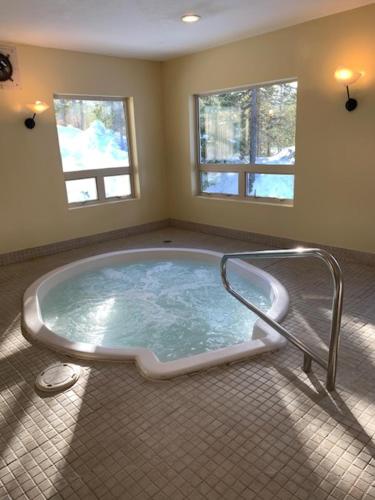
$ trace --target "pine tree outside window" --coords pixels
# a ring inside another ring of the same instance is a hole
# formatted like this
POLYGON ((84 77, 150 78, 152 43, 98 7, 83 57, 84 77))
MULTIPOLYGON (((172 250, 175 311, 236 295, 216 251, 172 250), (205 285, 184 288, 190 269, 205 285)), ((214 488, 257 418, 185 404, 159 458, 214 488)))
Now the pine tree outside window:
POLYGON ((231 197, 256 201, 292 204, 294 199, 295 141, 297 95, 298 81, 287 81, 234 90, 229 90, 218 93, 195 95, 197 118, 197 168, 199 176, 199 195, 219 197, 231 197))

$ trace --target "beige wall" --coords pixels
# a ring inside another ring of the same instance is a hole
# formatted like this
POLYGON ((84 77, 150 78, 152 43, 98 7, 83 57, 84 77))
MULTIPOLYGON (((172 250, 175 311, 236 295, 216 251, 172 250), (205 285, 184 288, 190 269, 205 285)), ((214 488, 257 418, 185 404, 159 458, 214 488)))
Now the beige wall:
POLYGON ((367 251, 375 253, 375 235, 373 229, 375 206, 375 5, 366 7, 163 63, 116 58, 25 46, 17 47, 22 85, 22 90, 0 90, 0 253, 21 249, 159 220, 167 217, 367 251), (192 95, 196 93, 295 77, 299 80, 296 153, 296 183, 294 208, 228 200, 216 200, 194 196, 192 185, 195 175, 192 95), (52 102, 53 93, 130 96, 134 98, 141 195, 140 199, 74 209, 67 208, 52 102), (359 100, 359 107, 354 113, 344 110, 345 92, 333 79, 333 72, 341 64, 367 72, 351 91, 359 100), (25 105, 37 99, 47 101, 52 107, 40 117, 34 131, 27 130, 22 123, 28 114, 25 105))
POLYGON ((163 65, 165 114, 169 186, 169 216, 179 219, 366 251, 375 252, 375 232, 374 227, 375 203, 375 4, 367 7, 322 19, 170 61, 163 65), (193 196, 192 181, 194 177, 194 155, 192 94, 196 93, 282 79, 296 77, 299 81, 298 110, 297 120, 295 204, 293 208, 228 200, 216 200, 193 196), (353 95, 359 99, 359 108, 351 114, 344 109, 345 93, 334 80, 333 73, 341 64, 367 72, 352 89, 353 95))
POLYGON ((0 253, 112 230, 166 218, 165 173, 162 112, 161 63, 123 59, 26 46, 18 46, 18 55, 22 90, 0 90, 0 253), (52 99, 54 93, 67 93, 88 95, 133 96, 137 139, 141 195, 140 199, 74 209, 68 209, 58 146, 52 99), (45 101, 52 107, 38 118, 36 128, 30 131, 22 123, 29 114, 24 105, 38 99, 45 101))

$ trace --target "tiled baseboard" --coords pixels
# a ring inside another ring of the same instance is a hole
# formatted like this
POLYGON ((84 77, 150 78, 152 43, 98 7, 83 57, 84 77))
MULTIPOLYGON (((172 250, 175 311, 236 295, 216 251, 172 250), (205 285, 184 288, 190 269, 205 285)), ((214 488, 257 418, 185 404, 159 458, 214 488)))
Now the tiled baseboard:
POLYGON ((144 224, 107 232, 87 236, 54 243, 32 248, 25 249, 8 253, 0 254, 0 266, 24 261, 65 251, 78 248, 105 241, 113 240, 164 228, 169 226, 169 219, 144 224))
POLYGON ((7 253, 0 254, 0 266, 20 262, 69 250, 78 248, 105 241, 118 239, 168 227, 172 227, 246 241, 269 247, 282 248, 291 248, 297 246, 319 247, 328 250, 340 260, 355 262, 367 265, 375 266, 375 254, 328 246, 315 243, 301 241, 265 235, 238 230, 173 219, 163 220, 97 234, 73 239, 7 253))
POLYGON ((292 248, 298 246, 323 248, 333 254, 339 261, 349 261, 372 266, 375 266, 375 254, 335 247, 309 242, 295 240, 271 236, 226 228, 173 219, 169 220, 170 225, 177 228, 204 233, 251 242, 269 247, 282 248, 292 248))

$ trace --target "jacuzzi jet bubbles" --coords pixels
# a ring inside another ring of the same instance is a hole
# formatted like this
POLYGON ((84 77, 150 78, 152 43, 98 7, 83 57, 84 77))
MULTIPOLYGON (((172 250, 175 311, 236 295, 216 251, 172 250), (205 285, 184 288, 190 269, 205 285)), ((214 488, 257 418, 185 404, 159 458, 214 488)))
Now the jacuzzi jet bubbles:
MULTIPOLYGON (((165 248, 125 251, 101 255, 73 263, 50 273, 38 280, 26 291, 24 299, 24 323, 31 337, 52 347, 74 356, 93 359, 135 359, 142 371, 151 377, 163 378, 239 359, 282 346, 286 341, 262 322, 251 312, 226 292, 221 282, 219 267, 221 254, 203 250, 165 248)), ((281 320, 287 311, 288 296, 281 284, 264 271, 239 261, 234 261, 229 264, 231 279, 241 293, 276 320, 281 320)))

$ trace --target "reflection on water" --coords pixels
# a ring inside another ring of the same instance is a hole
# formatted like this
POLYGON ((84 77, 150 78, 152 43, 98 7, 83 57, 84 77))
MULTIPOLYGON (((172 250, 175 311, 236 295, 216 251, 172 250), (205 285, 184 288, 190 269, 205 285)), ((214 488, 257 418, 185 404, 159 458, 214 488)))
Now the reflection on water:
MULTIPOLYGON (((151 260, 135 263, 106 267, 77 275, 60 284, 51 290, 41 304, 42 317, 47 326, 57 334, 71 340, 109 347, 148 347, 164 362, 216 349, 249 340, 256 317, 226 292, 221 283, 218 265, 192 260, 151 260)), ((245 296, 266 311, 271 305, 269 298, 265 296, 246 279, 232 273, 231 280, 245 296)))

